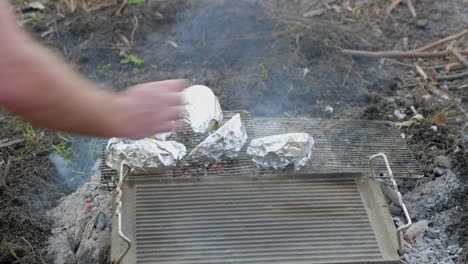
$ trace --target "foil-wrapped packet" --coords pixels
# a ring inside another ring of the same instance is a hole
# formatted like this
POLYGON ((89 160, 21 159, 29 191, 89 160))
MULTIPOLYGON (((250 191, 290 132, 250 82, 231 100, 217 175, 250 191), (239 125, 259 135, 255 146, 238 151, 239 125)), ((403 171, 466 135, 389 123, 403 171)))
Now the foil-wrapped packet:
POLYGON ((210 131, 216 130, 223 119, 223 113, 219 103, 219 101, 210 88, 202 85, 193 85, 183 91, 183 99, 185 107, 182 116, 183 121, 190 125, 195 132, 204 134, 210 131))
POLYGON ((175 141, 163 141, 147 138, 139 140, 122 139, 118 138, 113 138, 109 140, 106 149, 106 164, 113 169, 120 170, 120 164, 123 162, 131 167, 131 171, 135 173, 142 172, 150 172, 163 171, 175 167, 178 161, 182 159, 186 154, 186 146, 175 141))
POLYGON ((289 133, 287 134, 277 135, 254 139, 251 141, 250 145, 247 149, 247 154, 252 155, 253 161, 258 165, 262 167, 271 167, 275 169, 284 168, 290 164, 294 164, 294 169, 296 170, 305 165, 307 161, 311 158, 312 150, 315 142, 312 136, 306 133, 289 133))
POLYGON ((237 157, 247 139, 247 133, 241 121, 240 114, 236 114, 227 122, 214 133, 207 137, 206 139, 193 149, 189 156, 191 158, 198 160, 207 164, 218 162, 222 160, 231 160, 237 157))

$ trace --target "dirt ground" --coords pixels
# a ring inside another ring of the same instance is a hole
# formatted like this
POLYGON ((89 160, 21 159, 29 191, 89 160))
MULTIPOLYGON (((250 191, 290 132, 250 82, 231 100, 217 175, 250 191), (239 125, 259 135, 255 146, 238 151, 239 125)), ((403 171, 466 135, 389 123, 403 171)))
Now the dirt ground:
MULTIPOLYGON (((311 1, 300 0, 290 1, 174 1, 148 0, 144 3, 129 5, 122 14, 117 14, 120 4, 103 1, 86 1, 87 7, 78 6, 74 12, 70 12, 70 1, 43 1, 45 10, 29 10, 22 1, 15 1, 16 8, 23 11, 19 18, 36 39, 50 47, 83 74, 107 89, 120 90, 137 83, 172 78, 187 78, 194 84, 203 84, 213 88, 225 110, 246 109, 256 116, 272 116, 356 119, 373 119, 399 121, 393 111, 398 110, 409 117, 413 115, 412 106, 426 118, 417 124, 401 130, 427 176, 419 181, 400 181, 403 191, 409 192, 418 185, 436 179, 434 158, 443 154, 455 162, 453 169, 463 186, 451 192, 447 208, 458 208, 456 217, 452 218, 450 238, 468 247, 468 205, 466 201, 468 178, 468 131, 465 125, 467 118, 459 107, 468 108, 468 78, 436 83, 431 78, 434 70, 439 74, 453 74, 457 69, 444 73, 444 66, 455 58, 422 59, 375 59, 343 55, 340 49, 383 50, 407 50, 417 48, 463 30, 468 23, 468 4, 461 1, 414 0, 417 17, 413 18, 409 8, 404 4, 397 5, 386 18, 386 10, 391 1, 335 1, 331 0, 311 1), (429 79, 422 78, 415 68, 415 62, 429 75, 429 79), (441 91, 459 102, 438 95, 441 91), (434 119, 440 113, 448 116, 440 120, 434 119)), ((61 183, 48 158, 52 144, 59 144, 60 138, 47 132, 32 148, 27 142, 0 149, 3 160, 13 159, 9 175, 8 188, 0 187, 0 203, 4 205, 0 215, 0 263, 41 263, 39 251, 45 248, 50 231, 49 219, 42 213, 55 205, 58 199, 70 190, 61 183)), ((0 138, 22 138, 24 128, 5 116, 1 121, 0 138)), ((461 49, 468 49, 466 40, 453 43, 461 49)))

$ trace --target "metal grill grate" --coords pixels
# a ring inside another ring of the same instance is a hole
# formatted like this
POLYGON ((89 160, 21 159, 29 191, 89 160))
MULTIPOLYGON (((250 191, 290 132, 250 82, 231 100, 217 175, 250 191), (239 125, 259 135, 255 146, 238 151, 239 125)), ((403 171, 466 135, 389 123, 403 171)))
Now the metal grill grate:
MULTIPOLYGON (((292 167, 277 171, 262 169, 258 169, 246 153, 246 149, 253 138, 285 133, 298 132, 306 132, 313 136, 316 142, 312 157, 308 164, 297 173, 368 172, 368 161, 370 156, 382 152, 388 156, 396 178, 421 178, 423 174, 398 130, 388 122, 382 121, 330 120, 279 118, 256 118, 252 120, 249 113, 244 111, 227 111, 225 115, 225 120, 229 120, 234 114, 239 113, 246 128, 249 139, 240 153, 239 157, 230 162, 214 165, 206 168, 195 160, 184 159, 176 169, 162 173, 149 173, 155 177, 181 177, 208 176, 265 175, 273 174, 280 175, 285 175, 292 172, 292 167)), ((189 152, 205 138, 203 136, 193 133, 187 125, 169 138, 184 144, 189 152)), ((101 179, 103 183, 112 184, 117 180, 117 172, 107 167, 103 161, 101 168, 101 179)), ((378 161, 376 165, 376 171, 385 171, 384 162, 378 161)), ((139 175, 131 175, 130 178, 144 176, 144 173, 139 175)))
MULTIPOLYGON (((185 263, 352 263, 399 263, 396 247, 395 229, 376 180, 361 174, 308 175, 300 174, 285 176, 278 175, 260 176, 169 178, 139 177, 127 181, 124 187, 125 231, 135 243, 127 255, 124 263, 185 263)), ((117 245, 111 248, 115 254, 120 253, 117 245)))

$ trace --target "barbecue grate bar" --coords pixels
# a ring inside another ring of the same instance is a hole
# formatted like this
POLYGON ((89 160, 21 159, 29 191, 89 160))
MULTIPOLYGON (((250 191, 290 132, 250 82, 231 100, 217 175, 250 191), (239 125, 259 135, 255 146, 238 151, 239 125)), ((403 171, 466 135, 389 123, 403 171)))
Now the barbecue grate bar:
MULTIPOLYGON (((206 168, 195 160, 183 159, 179 166, 173 170, 162 173, 148 173, 156 177, 174 177, 213 176, 217 175, 228 176, 257 175, 286 175, 292 172, 292 167, 281 170, 260 169, 251 161, 251 157, 246 154, 246 149, 253 138, 268 136, 286 133, 305 132, 313 136, 316 142, 311 159, 298 173, 335 173, 346 172, 367 173, 369 166, 368 158, 377 153, 385 153, 388 157, 396 178, 419 178, 424 175, 397 128, 385 121, 333 120, 278 118, 256 118, 252 120, 249 113, 244 111, 226 111, 224 120, 229 120, 233 115, 240 113, 249 138, 247 142, 237 158, 233 161, 221 164, 217 164, 206 168)), ((184 144, 189 152, 205 138, 201 135, 196 134, 187 126, 182 128, 169 138, 184 144)), ((101 182, 112 185, 118 180, 118 173, 105 165, 103 152, 103 161, 101 167, 101 182)), ((385 164, 380 160, 376 162, 376 172, 385 172, 385 164)), ((130 175, 130 177, 137 179, 145 174, 130 175)))

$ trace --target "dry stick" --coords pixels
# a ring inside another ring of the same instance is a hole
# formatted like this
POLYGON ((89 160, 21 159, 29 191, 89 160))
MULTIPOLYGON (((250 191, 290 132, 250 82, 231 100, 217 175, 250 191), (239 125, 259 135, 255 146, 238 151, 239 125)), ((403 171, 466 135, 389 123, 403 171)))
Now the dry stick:
POLYGON ((139 25, 139 22, 137 17, 135 15, 132 19, 132 21, 134 25, 134 27, 131 34, 130 44, 133 48, 134 44, 134 36, 139 25))
POLYGON ((6 180, 3 176, 3 173, 4 175, 2 168, 3 170, 3 165, 4 163, 3 159, 0 163, 0 187, 4 186, 5 184, 6 186, 6 180))
POLYGON ((386 10, 386 18, 390 15, 391 11, 403 0, 393 0, 386 10))
POLYGON ((3 169, 2 177, 5 179, 3 180, 5 184, 6 185, 8 177, 10 176, 8 175, 11 167, 11 161, 9 158, 8 160, 4 170, 3 169))
POLYGON ((446 81, 458 79, 466 77, 468 77, 468 71, 466 72, 464 72, 456 74, 450 75, 440 76, 436 76, 436 79, 440 81, 446 81))
POLYGON ((451 48, 450 47, 449 52, 452 54, 462 63, 465 68, 468 68, 468 62, 465 57, 461 54, 460 53, 458 50, 459 49, 451 48))
POLYGON ((27 243, 30 247, 34 256, 35 256, 35 252, 33 247, 30 243, 30 242, 25 239, 26 238, 20 237, 21 239, 27 243))
POLYGON ((466 29, 461 32, 456 34, 439 40, 435 42, 429 44, 425 46, 418 49, 413 50, 416 51, 420 52, 428 50, 445 43, 451 41, 451 40, 455 40, 460 38, 467 34, 468 34, 468 29, 466 29))
MULTIPOLYGON (((342 53, 347 55, 377 58, 427 58, 444 57, 449 55, 449 51, 429 52, 420 52, 415 50, 409 51, 368 51, 358 50, 342 49, 342 53)), ((468 55, 468 50, 459 50, 460 54, 468 55)))
POLYGON ((412 0, 406 0, 408 7, 409 8, 411 13, 414 19, 417 16, 415 8, 412 2, 412 0))
MULTIPOLYGON (((461 73, 450 75, 441 76, 437 75, 436 78, 438 80, 444 81, 445 80, 450 81, 448 80, 453 80, 461 78, 468 77, 468 71, 466 71, 461 73)), ((453 48, 449 48, 448 51, 456 57, 464 67, 464 68, 468 68, 468 62, 466 59, 457 49, 453 48)))

